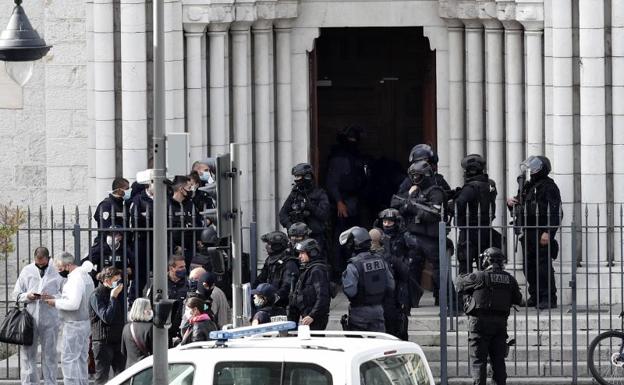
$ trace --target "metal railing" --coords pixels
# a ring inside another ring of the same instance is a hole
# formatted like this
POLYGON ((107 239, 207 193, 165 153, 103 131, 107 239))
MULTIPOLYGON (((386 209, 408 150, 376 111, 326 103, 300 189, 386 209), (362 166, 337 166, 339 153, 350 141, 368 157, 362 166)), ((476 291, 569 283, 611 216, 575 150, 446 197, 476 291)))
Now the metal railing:
MULTIPOLYGON (((40 245, 48 248, 52 257, 62 251, 67 251, 75 255, 77 261, 89 259, 95 264, 98 271, 104 266, 114 264, 121 268, 124 286, 129 289, 127 293, 129 297, 139 297, 143 295, 142 285, 128 285, 137 281, 137 267, 141 266, 145 271, 144 284, 149 285, 152 259, 152 230, 149 209, 142 214, 137 210, 129 211, 129 217, 117 215, 114 211, 110 213, 111 228, 98 228, 93 218, 94 211, 90 208, 80 211, 77 207, 69 211, 64 207, 59 210, 50 209, 46 214, 41 208, 34 210, 24 209, 24 220, 14 236, 7 240, 14 244, 13 252, 4 251, 4 274, 0 273, 0 279, 4 281, 0 286, 0 320, 14 304, 13 288, 22 269, 26 265, 32 263, 33 258, 32 253, 40 245), (118 249, 111 249, 106 242, 107 235, 124 234, 118 249)), ((228 239, 218 240, 214 243, 201 242, 201 233, 209 227, 201 211, 192 208, 190 216, 186 220, 194 225, 185 224, 184 215, 174 216, 175 210, 169 210, 168 221, 168 255, 182 252, 191 268, 208 262, 218 277, 217 286, 221 286, 229 300, 231 300, 231 259, 228 239)), ((20 360, 21 352, 18 346, 0 343, 0 379, 11 380, 20 379, 20 360)), ((256 251, 257 225, 252 221, 246 229, 250 232, 250 252, 245 254, 243 260, 244 265, 243 278, 246 282, 256 275, 256 251)), ((127 314, 127 301, 125 309, 127 314)))
MULTIPOLYGON (((516 227, 512 224, 495 226, 459 226, 453 223, 440 222, 440 255, 448 258, 440 258, 440 301, 441 305, 440 336, 440 377, 444 385, 448 378, 471 376, 471 370, 468 346, 468 317, 463 314, 462 302, 458 299, 450 278, 458 276, 460 263, 457 259, 457 249, 454 256, 448 256, 446 241, 447 234, 456 246, 469 248, 469 244, 457 246, 461 232, 466 232, 493 229, 502 234, 502 248, 507 256, 506 269, 517 278, 525 301, 530 297, 526 277, 532 267, 543 279, 538 279, 535 286, 539 294, 541 285, 546 285, 549 293, 551 288, 556 287, 557 302, 541 309, 531 306, 513 308, 508 319, 508 336, 516 342, 511 348, 506 361, 508 377, 539 376, 568 377, 574 385, 579 377, 591 377, 587 366, 587 348, 594 337, 606 330, 624 328, 624 322, 619 317, 624 297, 624 219, 624 208, 620 207, 616 220, 609 224, 601 214, 600 206, 589 206, 584 207, 583 216, 578 223, 574 220, 557 226, 556 238, 541 248, 550 257, 557 247, 556 259, 550 259, 555 274, 544 272, 538 258, 532 259, 523 251, 538 248, 540 242, 538 229, 550 228, 550 212, 546 213, 547 224, 516 227), (512 241, 514 230, 526 236, 519 239, 520 247, 515 248, 512 241), (607 253, 609 240, 615 244, 607 253), (448 311, 442 300, 449 302, 448 311)), ((480 252, 490 245, 485 242, 476 246, 480 252)), ((478 260, 472 268, 479 269, 478 260)))

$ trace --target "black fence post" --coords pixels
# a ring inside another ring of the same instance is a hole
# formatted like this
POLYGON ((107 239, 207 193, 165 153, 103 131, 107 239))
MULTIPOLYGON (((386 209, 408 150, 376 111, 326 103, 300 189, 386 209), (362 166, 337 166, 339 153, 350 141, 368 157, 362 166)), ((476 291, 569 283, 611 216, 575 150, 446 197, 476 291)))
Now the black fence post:
POLYGON ((257 275, 257 252, 258 254, 257 245, 257 223, 254 221, 252 221, 249 228, 250 232, 249 231, 250 237, 250 254, 249 259, 250 281, 251 283, 255 282, 257 275))
POLYGON ((448 285, 448 280, 449 274, 448 269, 449 263, 446 250, 446 224, 442 219, 439 223, 439 293, 440 319, 440 385, 447 385, 448 381, 447 364, 447 307, 448 285))
POLYGON ((76 265, 80 265, 81 256, 80 258, 81 250, 81 229, 79 221, 79 210, 76 206, 75 217, 75 222, 73 226, 74 248, 74 256, 76 265))
POLYGON ((577 238, 577 228, 576 223, 573 219, 571 226, 572 231, 571 238, 571 248, 572 252, 571 265, 571 279, 569 283, 569 286, 571 290, 572 314, 572 380, 571 384, 576 385, 578 378, 578 356, 577 351, 578 347, 577 334, 577 303, 576 280, 576 273, 578 256, 577 255, 578 251, 576 246, 577 238))

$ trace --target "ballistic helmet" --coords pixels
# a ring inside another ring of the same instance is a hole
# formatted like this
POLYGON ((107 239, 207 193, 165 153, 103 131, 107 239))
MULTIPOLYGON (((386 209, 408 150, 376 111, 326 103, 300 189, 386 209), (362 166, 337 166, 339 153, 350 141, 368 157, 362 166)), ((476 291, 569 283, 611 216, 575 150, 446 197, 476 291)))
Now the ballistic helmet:
POLYGON ((546 175, 550 174, 551 168, 551 164, 548 158, 544 156, 529 156, 526 160, 521 163, 521 170, 523 171, 528 170, 532 176, 539 173, 546 175))
POLYGON ((412 164, 408 169, 408 175, 413 184, 420 184, 425 176, 432 176, 433 172, 431 165, 425 160, 419 160, 412 164))
POLYGON ((469 174, 473 174, 473 175, 482 173, 485 169, 486 164, 485 160, 481 155, 477 154, 470 154, 464 157, 461 163, 461 167, 465 170, 465 172, 469 174))
POLYGON ((309 175, 310 175, 310 180, 313 173, 313 167, 308 163, 300 163, 293 167, 291 172, 293 176, 300 176, 305 177, 309 175))
POLYGON ((296 244, 295 249, 299 253, 303 252, 307 253, 311 260, 320 257, 320 248, 318 243, 314 238, 310 238, 296 244))
POLYGON ((291 237, 307 237, 311 234, 311 230, 309 228, 305 223, 301 222, 297 222, 293 224, 288 228, 288 236, 291 237))
POLYGON ((361 227, 355 226, 341 233, 339 237, 339 243, 344 246, 354 251, 362 251, 369 250, 371 245, 371 239, 368 231, 361 227))
POLYGON ((409 163, 413 163, 421 160, 425 160, 431 164, 438 164, 438 157, 433 150, 430 145, 426 144, 417 144, 411 149, 409 157, 409 163))
POLYGON ((500 249, 495 247, 491 247, 487 249, 482 253, 481 253, 480 257, 482 261, 482 265, 484 268, 488 266, 496 264, 502 266, 506 261, 506 257, 500 249))
POLYGON ((276 252, 276 253, 280 252, 284 250, 288 247, 288 236, 284 233, 280 231, 274 231, 265 234, 261 236, 261 241, 267 244, 270 248, 271 252, 276 252))
POLYGON ((396 222, 397 222, 402 219, 402 217, 397 209, 391 208, 389 208, 384 210, 379 213, 379 219, 383 220, 386 219, 392 220, 396 222))

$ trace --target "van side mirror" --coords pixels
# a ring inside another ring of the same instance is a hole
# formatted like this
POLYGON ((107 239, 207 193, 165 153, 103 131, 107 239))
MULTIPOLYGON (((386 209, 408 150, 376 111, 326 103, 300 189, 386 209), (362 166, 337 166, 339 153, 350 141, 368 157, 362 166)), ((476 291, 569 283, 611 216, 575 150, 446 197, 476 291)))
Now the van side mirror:
POLYGON ((153 324, 158 328, 163 328, 168 329, 171 325, 171 314, 173 306, 176 301, 168 299, 160 299, 162 300, 155 301, 153 305, 154 314, 153 319, 153 324))

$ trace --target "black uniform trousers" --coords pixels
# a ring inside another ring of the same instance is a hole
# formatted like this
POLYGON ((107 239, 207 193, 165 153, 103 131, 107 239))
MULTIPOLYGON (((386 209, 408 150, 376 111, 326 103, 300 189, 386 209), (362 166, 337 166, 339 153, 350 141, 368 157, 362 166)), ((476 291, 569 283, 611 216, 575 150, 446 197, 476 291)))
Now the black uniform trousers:
POLYGON ((552 263, 552 256, 556 256, 558 252, 558 244, 556 240, 550 239, 550 245, 541 246, 535 231, 526 231, 524 237, 520 239, 524 253, 524 260, 529 298, 535 299, 537 303, 549 303, 556 306, 557 302, 555 273, 552 263))
POLYGON ((126 362, 126 357, 121 352, 121 342, 113 343, 108 343, 104 341, 92 341, 92 347, 96 369, 95 378, 95 384, 98 385, 104 384, 108 381, 111 367, 115 376, 125 370, 126 362))
POLYGON ((481 315, 477 316, 470 316, 469 321, 469 353, 471 360, 471 372, 474 385, 486 385, 487 381, 487 363, 489 358, 493 373, 493 381, 498 385, 505 385, 507 376, 505 362, 505 357, 507 346, 507 317, 499 315, 481 315))

